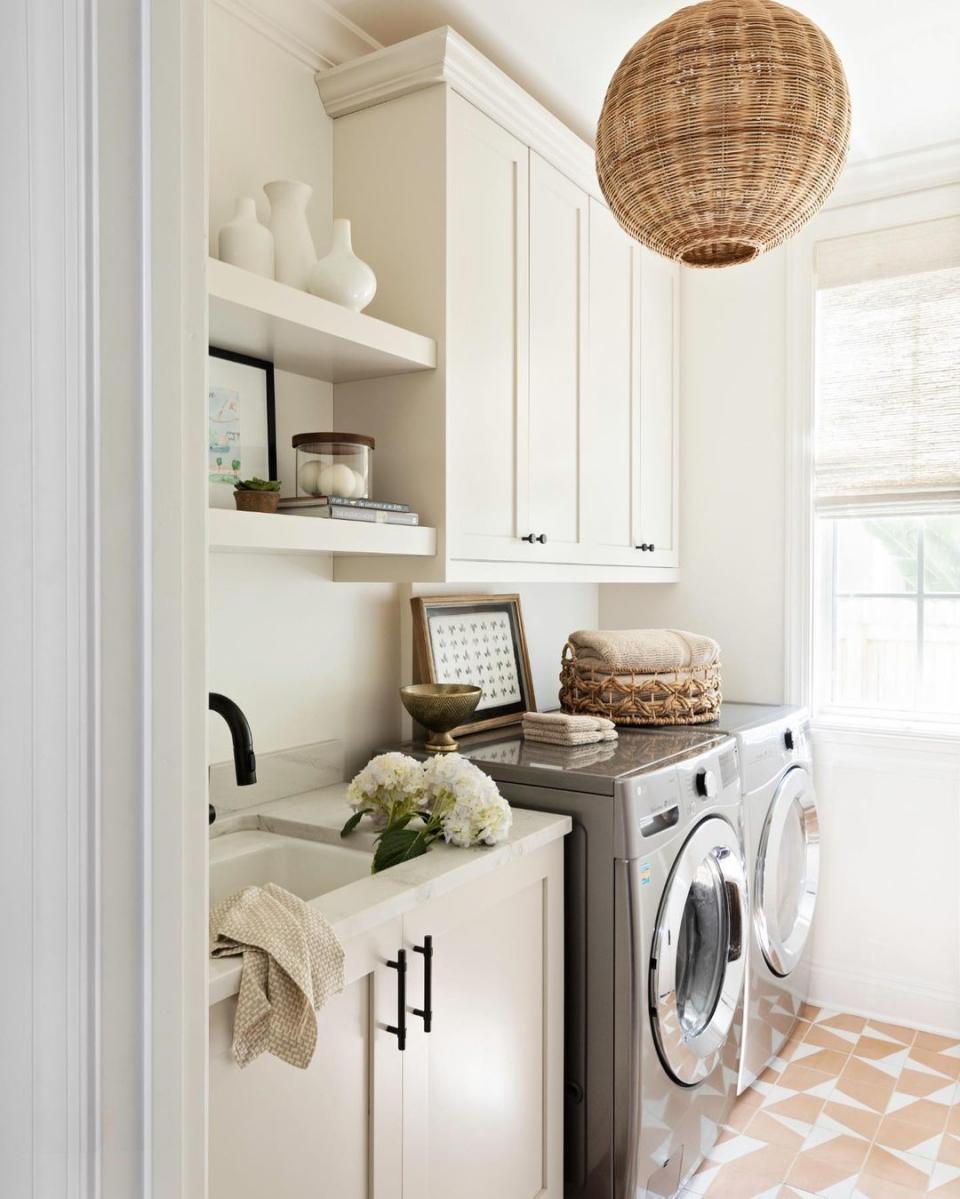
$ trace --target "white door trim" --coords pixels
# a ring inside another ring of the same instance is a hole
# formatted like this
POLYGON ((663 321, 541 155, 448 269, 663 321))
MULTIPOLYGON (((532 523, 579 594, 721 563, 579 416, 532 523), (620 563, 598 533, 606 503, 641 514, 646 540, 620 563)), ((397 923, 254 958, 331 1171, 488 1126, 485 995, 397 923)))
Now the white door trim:
POLYGON ((0 109, 6 183, 0 193, 0 314, 5 334, 0 366, 0 489, 5 517, 0 528, 0 751, 4 765, 0 887, 5 912, 8 985, 0 994, 0 1155, 5 1193, 62 1199, 205 1195, 206 969, 205 930, 205 544, 203 480, 205 346, 203 104, 203 2, 12 0, 0 46, 0 109))

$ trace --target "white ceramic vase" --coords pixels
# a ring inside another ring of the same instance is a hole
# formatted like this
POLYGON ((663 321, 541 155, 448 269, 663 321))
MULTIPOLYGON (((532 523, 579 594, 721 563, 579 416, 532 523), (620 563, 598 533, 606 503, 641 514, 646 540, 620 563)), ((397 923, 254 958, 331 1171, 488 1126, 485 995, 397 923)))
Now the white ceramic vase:
POLYGON ((274 278, 274 237, 270 230, 260 223, 257 217, 255 203, 251 197, 237 197, 234 217, 220 228, 218 239, 218 255, 220 260, 269 278, 274 278))
POLYGON ((376 276, 371 268, 353 253, 351 235, 351 221, 346 219, 335 219, 333 223, 333 233, 331 249, 327 256, 317 262, 309 276, 308 289, 314 294, 356 311, 362 311, 374 298, 377 286, 376 276))
POLYGON ((316 260, 316 253, 306 216, 306 207, 314 189, 304 182, 292 180, 277 180, 264 185, 263 189, 270 202, 271 210, 269 226, 274 239, 275 261, 275 277, 278 281, 304 290, 316 260))

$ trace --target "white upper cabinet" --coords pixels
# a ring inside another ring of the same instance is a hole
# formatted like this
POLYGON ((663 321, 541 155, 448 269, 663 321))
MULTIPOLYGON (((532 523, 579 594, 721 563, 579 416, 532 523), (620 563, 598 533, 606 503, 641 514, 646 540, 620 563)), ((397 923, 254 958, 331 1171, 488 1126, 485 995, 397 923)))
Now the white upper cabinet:
POLYGON ((635 333, 638 251, 603 204, 591 199, 590 212, 588 383, 586 393, 582 446, 582 529, 593 562, 633 566, 646 565, 635 545, 639 544, 634 535, 639 497, 639 346, 635 333))
POLYGON ((679 428, 678 345, 678 267, 668 260, 643 249, 640 253, 639 345, 640 407, 639 502, 635 527, 637 544, 649 547, 639 555, 653 566, 677 566, 679 562, 678 541, 679 428))
POLYGON ((527 522, 527 481, 517 465, 527 461, 528 432, 527 333, 528 311, 528 148, 470 105, 454 95, 449 104, 448 189, 447 358, 448 396, 457 400, 447 404, 448 502, 447 539, 449 552, 456 557, 497 560, 516 555, 521 526, 527 522))
POLYGON ((538 540, 530 546, 543 560, 580 561, 580 431, 583 412, 587 298, 588 199, 584 192, 536 154, 530 153, 530 182, 529 447, 527 472, 529 481, 529 529, 524 532, 538 540))
POLYGON ((374 484, 378 498, 409 501, 438 532, 436 558, 346 556, 335 563, 336 578, 466 582, 503 580, 668 581, 677 578, 677 475, 676 266, 642 250, 623 233, 604 205, 596 180, 591 150, 451 31, 443 29, 319 74, 317 86, 334 121, 334 210, 353 219, 356 251, 373 265, 381 285, 369 314, 436 338, 437 371, 334 386, 334 425, 377 437, 374 484))

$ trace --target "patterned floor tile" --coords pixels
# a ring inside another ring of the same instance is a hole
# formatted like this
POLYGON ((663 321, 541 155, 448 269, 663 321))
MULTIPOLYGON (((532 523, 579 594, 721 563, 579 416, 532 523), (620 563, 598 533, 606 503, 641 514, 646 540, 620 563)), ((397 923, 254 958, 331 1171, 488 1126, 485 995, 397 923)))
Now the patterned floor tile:
MULTIPOLYGON (((921 1199, 960 1199, 960 1039, 915 1031, 908 1027, 806 1005, 776 1058, 749 1090, 738 1099, 709 1157, 687 1184, 679 1199, 921 1199)), ((769 1004, 768 1021, 781 1018, 785 1030, 793 1016, 769 1004)))
POLYGON ((897 1149, 890 1149, 874 1144, 866 1157, 861 1173, 878 1179, 923 1192, 927 1187, 933 1168, 934 1162, 897 1149))
POLYGON ((903 1187, 887 1181, 868 1176, 861 1175, 858 1179, 850 1199, 922 1199, 926 1192, 903 1187))

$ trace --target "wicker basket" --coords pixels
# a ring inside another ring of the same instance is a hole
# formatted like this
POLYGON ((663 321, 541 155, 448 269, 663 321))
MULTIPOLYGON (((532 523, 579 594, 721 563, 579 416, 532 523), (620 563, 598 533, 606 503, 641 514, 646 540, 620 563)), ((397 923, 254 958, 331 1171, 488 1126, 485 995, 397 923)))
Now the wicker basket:
POLYGON ((702 724, 716 719, 721 702, 721 671, 719 659, 704 666, 649 673, 616 673, 577 661, 576 646, 567 641, 562 656, 560 706, 565 712, 607 717, 620 725, 641 725, 645 726, 702 724))

